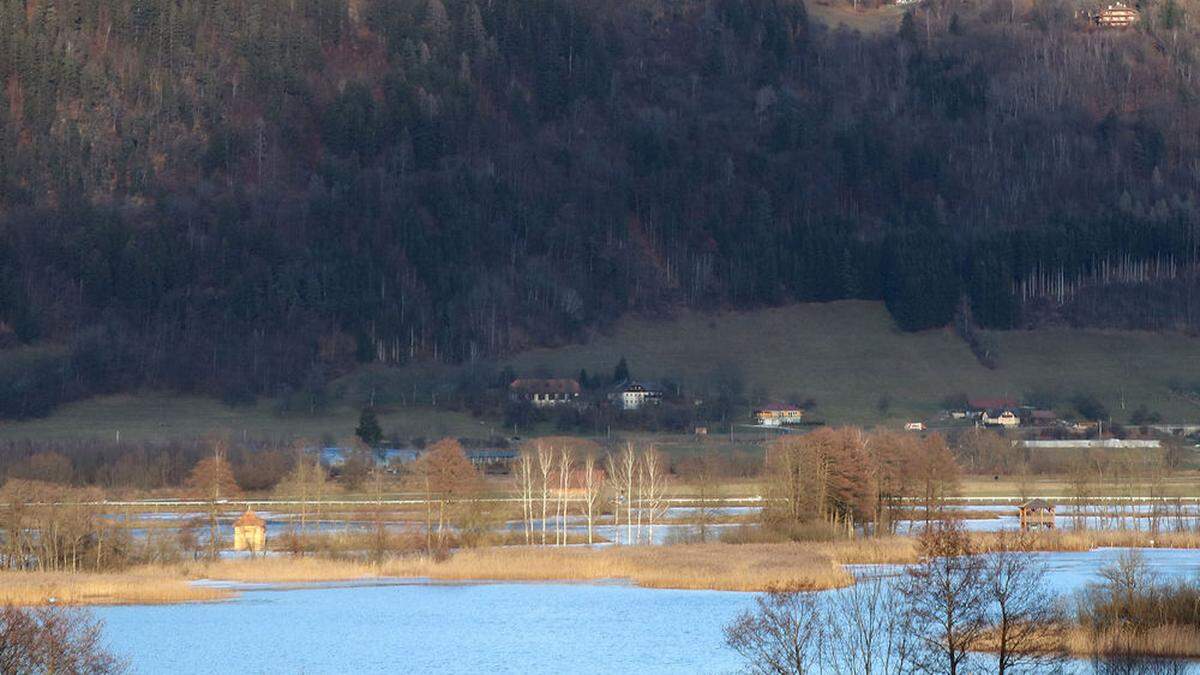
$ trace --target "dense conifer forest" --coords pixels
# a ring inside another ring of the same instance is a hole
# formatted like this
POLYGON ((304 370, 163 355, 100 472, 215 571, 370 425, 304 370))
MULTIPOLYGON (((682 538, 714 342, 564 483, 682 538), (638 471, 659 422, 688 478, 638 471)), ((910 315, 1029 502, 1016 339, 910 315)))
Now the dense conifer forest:
POLYGON ((950 325, 1004 329, 1057 323, 1167 330, 1200 328, 1197 287, 1197 53, 1189 6, 1166 0, 1144 1, 1140 26, 1122 31, 1098 31, 1061 0, 921 3, 893 30, 863 35, 815 21, 797 0, 0 0, 0 332, 4 414, 38 415, 63 396, 144 386, 220 393, 231 399, 306 385, 366 362, 467 361, 580 338, 624 313, 755 306, 846 298, 883 299, 902 330, 950 325))

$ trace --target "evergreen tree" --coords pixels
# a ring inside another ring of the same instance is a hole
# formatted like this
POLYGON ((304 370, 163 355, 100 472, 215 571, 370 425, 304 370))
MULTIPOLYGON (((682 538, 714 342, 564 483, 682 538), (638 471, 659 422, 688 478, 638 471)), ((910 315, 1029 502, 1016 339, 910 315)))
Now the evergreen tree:
POLYGON ((356 436, 360 439, 367 445, 371 447, 376 447, 382 439, 383 433, 373 409, 367 408, 361 411, 359 423, 355 431, 356 436))
POLYGON ((625 358, 622 357, 614 369, 613 378, 613 383, 620 383, 630 379, 630 372, 625 358))

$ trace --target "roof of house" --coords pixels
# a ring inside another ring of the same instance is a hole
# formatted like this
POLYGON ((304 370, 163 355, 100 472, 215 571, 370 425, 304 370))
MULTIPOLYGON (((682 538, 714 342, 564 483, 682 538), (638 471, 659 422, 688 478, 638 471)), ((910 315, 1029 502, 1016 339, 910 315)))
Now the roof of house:
POLYGON ((562 378, 539 379, 535 378, 521 378, 513 381, 510 385, 510 390, 518 392, 533 394, 579 394, 581 389, 577 380, 562 378))
POLYGON ((246 526, 261 527, 265 528, 266 524, 264 520, 257 516, 253 511, 248 509, 246 512, 241 515, 238 519, 234 521, 234 527, 244 527, 246 526))
POLYGON ((789 412, 798 411, 803 412, 803 409, 799 406, 791 404, 775 403, 755 407, 755 412, 789 412))
POLYGON ((1036 498, 1027 502, 1021 506, 1021 509, 1026 510, 1048 510, 1053 509, 1053 505, 1044 499, 1036 498))
POLYGON ((1139 15, 1140 13, 1136 8, 1128 6, 1118 1, 1117 3, 1111 4, 1101 10, 1101 15, 1110 14, 1126 14, 1139 15))
POLYGON ((469 449, 464 451, 464 455, 469 459, 480 461, 493 460, 508 460, 515 459, 518 455, 518 451, 514 449, 498 448, 485 448, 483 449, 469 449))
POLYGON ((647 381, 629 380, 625 380, 615 387, 615 392, 637 392, 658 393, 662 393, 662 387, 656 383, 647 381))

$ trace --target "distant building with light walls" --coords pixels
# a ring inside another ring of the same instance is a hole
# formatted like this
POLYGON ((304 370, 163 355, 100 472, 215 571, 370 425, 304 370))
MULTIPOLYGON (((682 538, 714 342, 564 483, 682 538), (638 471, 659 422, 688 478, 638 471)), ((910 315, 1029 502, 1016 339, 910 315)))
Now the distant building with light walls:
POLYGON ((1106 28, 1126 28, 1132 26, 1140 21, 1140 12, 1136 9, 1120 2, 1109 5, 1099 11, 1095 18, 1096 25, 1106 28))
POLYGON ((581 391, 578 381, 571 379, 542 379, 525 378, 515 380, 511 383, 509 389, 511 398, 515 400, 526 401, 535 407, 541 408, 572 404, 578 401, 581 391))
POLYGON ((626 411, 637 410, 648 404, 655 405, 661 402, 663 395, 662 388, 652 383, 629 380, 618 385, 609 396, 610 401, 615 405, 626 411))
POLYGON ((803 421, 804 410, 798 406, 787 404, 771 404, 754 409, 753 415, 757 424, 764 426, 780 426, 788 424, 799 424, 803 421))
POLYGON ((253 553, 259 553, 265 551, 266 541, 266 522, 251 510, 247 509, 234 523, 234 543, 233 547, 235 551, 249 551, 253 553))
POLYGON ((991 410, 985 410, 980 417, 980 422, 985 426, 995 426, 1007 428, 1017 427, 1021 424, 1021 419, 1017 412, 1011 409, 995 409, 991 410))

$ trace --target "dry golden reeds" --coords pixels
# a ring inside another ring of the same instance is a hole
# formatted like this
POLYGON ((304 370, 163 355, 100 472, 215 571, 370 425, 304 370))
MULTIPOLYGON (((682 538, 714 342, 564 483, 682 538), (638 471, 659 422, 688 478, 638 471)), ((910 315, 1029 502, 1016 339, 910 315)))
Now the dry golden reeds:
MULTIPOLYGON (((1041 551, 1086 551, 1103 547, 1121 547, 1200 548, 1200 533, 1192 532, 1161 532, 1156 534, 1148 532, 1112 530, 1055 530, 1030 533, 1026 537, 1033 549, 1041 551)), ((993 550, 1000 533, 972 533, 971 539, 978 550, 984 551, 993 550)))
POLYGON ((854 579, 828 556, 802 544, 729 545, 725 544, 691 544, 671 546, 612 547, 602 549, 522 547, 464 550, 441 562, 425 557, 397 560, 384 565, 382 570, 386 575, 460 580, 477 579, 522 581, 543 580, 586 580, 625 579, 644 587, 663 588, 756 591, 779 587, 819 590, 849 585, 854 579))
POLYGON ((191 584, 176 571, 164 568, 146 567, 119 573, 91 573, 0 571, 0 604, 12 604, 25 606, 51 604, 88 605, 117 604, 164 604, 186 602, 220 600, 232 596, 228 590, 191 584))
POLYGON ((1110 655, 1171 658, 1200 658, 1200 629, 1188 626, 1165 625, 1135 631, 1122 627, 1116 627, 1097 632, 1078 627, 1070 630, 1064 640, 1064 647, 1068 653, 1079 656, 1101 656, 1110 655))
POLYGON ((891 537, 867 538, 815 543, 808 546, 813 550, 829 557, 835 562, 841 564, 903 564, 916 562, 918 555, 917 540, 911 537, 889 536, 891 537))
POLYGON ((262 557, 250 559, 224 560, 191 564, 181 567, 181 574, 188 578, 251 583, 311 583, 333 581, 344 581, 382 576, 377 566, 362 562, 319 557, 262 557))

